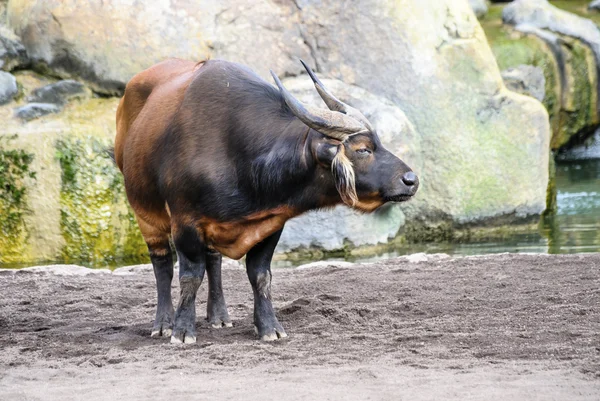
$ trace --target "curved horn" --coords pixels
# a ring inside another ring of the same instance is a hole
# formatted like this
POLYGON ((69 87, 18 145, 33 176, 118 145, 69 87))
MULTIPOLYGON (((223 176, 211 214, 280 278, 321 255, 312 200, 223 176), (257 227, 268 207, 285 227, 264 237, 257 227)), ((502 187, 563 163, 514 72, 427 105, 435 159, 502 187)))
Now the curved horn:
POLYGON ((311 128, 329 137, 343 141, 349 136, 361 132, 365 132, 367 129, 360 121, 348 115, 338 112, 303 104, 292 95, 283 85, 275 73, 271 69, 271 73, 287 105, 295 116, 299 118, 302 122, 311 128))
POLYGON ((300 61, 313 81, 317 91, 330 110, 338 111, 354 118, 364 124, 369 131, 373 131, 371 124, 365 116, 359 111, 336 98, 331 92, 329 92, 310 67, 300 58, 300 61))

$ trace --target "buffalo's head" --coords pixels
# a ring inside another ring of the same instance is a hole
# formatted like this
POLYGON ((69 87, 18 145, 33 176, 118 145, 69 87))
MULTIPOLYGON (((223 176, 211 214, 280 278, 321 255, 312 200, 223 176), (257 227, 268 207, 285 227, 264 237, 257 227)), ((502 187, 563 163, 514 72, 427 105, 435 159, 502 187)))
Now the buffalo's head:
POLYGON ((319 163, 331 169, 337 190, 343 202, 352 207, 364 211, 372 211, 387 202, 400 202, 408 200, 416 193, 419 183, 417 176, 406 164, 383 146, 375 130, 365 116, 356 109, 342 102, 330 93, 310 68, 302 61, 318 92, 330 110, 327 110, 302 104, 283 86, 275 73, 271 73, 288 107, 304 124, 323 135, 311 144, 312 152, 319 163))

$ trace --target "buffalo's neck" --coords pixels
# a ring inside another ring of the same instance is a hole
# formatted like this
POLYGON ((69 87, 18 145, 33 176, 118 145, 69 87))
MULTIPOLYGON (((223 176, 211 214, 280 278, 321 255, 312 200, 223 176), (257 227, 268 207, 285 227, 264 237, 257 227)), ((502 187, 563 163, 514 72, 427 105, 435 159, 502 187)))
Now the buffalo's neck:
POLYGON ((322 174, 323 168, 319 166, 311 151, 311 141, 315 134, 305 126, 292 121, 281 134, 273 138, 272 146, 262 153, 253 161, 251 174, 254 194, 260 205, 261 210, 284 206, 294 210, 296 214, 324 206, 330 206, 322 204, 336 195, 334 182, 327 175, 322 174), (332 194, 330 188, 334 189, 332 194))

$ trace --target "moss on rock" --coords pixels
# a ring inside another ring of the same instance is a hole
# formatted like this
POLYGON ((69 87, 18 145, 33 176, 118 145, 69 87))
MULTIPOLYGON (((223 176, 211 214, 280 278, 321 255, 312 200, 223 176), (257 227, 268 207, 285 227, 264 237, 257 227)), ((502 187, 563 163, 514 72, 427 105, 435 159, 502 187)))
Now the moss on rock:
MULTIPOLYGON (((493 5, 488 16, 482 24, 501 71, 523 64, 537 66, 543 70, 546 81, 546 94, 543 103, 549 113, 552 132, 551 149, 556 150, 568 143, 571 138, 586 133, 598 126, 598 80, 595 56, 589 46, 580 40, 557 34, 558 42, 553 48, 541 38, 531 34, 523 34, 508 26, 503 25, 501 16, 503 5, 493 5)), ((551 3, 581 15, 583 8, 577 1, 567 7, 566 1, 551 3)), ((598 18, 594 21, 598 24, 598 18)))
POLYGON ((125 203, 124 187, 122 177, 104 150, 110 145, 110 141, 92 137, 71 137, 59 139, 56 143, 56 156, 61 168, 61 191, 60 195, 61 215, 60 221, 62 234, 66 243, 61 252, 61 259, 69 263, 74 262, 92 265, 113 265, 125 259, 132 262, 147 261, 146 248, 131 211, 125 203))
POLYGON ((598 81, 595 56, 589 47, 578 40, 564 37, 562 47, 565 58, 565 87, 563 91, 563 99, 560 114, 560 130, 552 137, 551 148, 555 151, 570 141, 574 136, 588 132, 594 129, 599 122, 597 108, 598 98, 597 85, 598 81))
POLYGON ((30 210, 27 202, 28 188, 25 182, 29 179, 35 179, 36 172, 30 170, 34 155, 22 149, 10 149, 7 144, 17 136, 0 136, 0 259, 0 263, 12 263, 20 261, 21 254, 29 234, 24 217, 30 210))

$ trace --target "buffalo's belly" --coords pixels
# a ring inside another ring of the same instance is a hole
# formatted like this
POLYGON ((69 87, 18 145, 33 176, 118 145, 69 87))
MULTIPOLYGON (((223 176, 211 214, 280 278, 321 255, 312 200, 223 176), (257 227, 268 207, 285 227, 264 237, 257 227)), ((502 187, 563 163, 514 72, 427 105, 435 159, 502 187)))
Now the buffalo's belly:
POLYGON ((227 257, 234 259, 239 259, 251 250, 254 246, 278 231, 284 227, 286 221, 297 214, 290 209, 285 207, 281 207, 273 210, 258 213, 236 222, 220 222, 209 220, 204 220, 200 222, 200 226, 203 232, 207 245, 215 249, 227 257))

